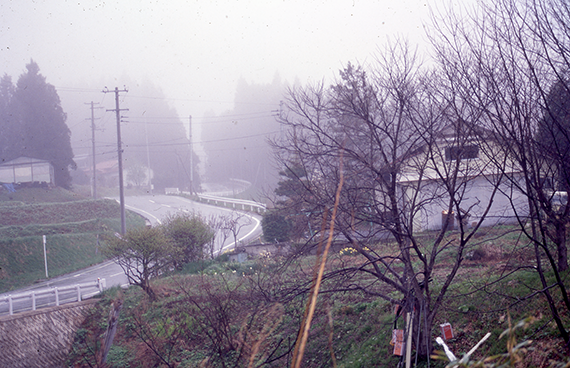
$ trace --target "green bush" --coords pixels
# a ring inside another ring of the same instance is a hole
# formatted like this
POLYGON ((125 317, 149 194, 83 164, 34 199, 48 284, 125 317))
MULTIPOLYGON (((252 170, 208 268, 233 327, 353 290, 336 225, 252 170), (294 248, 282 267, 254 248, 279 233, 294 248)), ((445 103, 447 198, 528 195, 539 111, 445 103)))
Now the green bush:
POLYGON ((172 240, 175 246, 183 252, 182 263, 198 260, 204 258, 204 248, 211 240, 214 236, 214 232, 204 219, 200 215, 194 214, 176 214, 178 215, 168 217, 162 227, 164 234, 172 240))

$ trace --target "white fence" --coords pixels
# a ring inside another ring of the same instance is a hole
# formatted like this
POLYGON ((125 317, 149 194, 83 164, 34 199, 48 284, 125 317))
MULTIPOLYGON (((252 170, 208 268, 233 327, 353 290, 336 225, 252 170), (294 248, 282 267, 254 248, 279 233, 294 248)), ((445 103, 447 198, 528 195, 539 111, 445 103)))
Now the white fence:
POLYGON ((56 287, 44 290, 30 292, 6 296, 0 300, 0 314, 8 313, 10 315, 19 312, 34 310, 38 308, 64 304, 83 300, 99 293, 106 287, 106 280, 103 278, 93 282, 61 287, 56 287))
POLYGON ((266 212, 266 206, 265 204, 253 201, 236 199, 231 198, 221 197, 204 194, 198 194, 198 197, 202 203, 203 202, 210 204, 220 205, 225 207, 229 207, 240 210, 248 210, 253 212, 262 213, 266 212))

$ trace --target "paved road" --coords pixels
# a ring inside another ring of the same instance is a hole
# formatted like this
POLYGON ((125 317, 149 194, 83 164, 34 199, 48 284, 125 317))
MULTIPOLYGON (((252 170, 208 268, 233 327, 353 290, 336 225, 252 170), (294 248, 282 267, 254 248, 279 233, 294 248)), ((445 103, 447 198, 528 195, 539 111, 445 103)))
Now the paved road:
MULTIPOLYGON (((183 197, 160 195, 147 195, 147 196, 125 197, 125 207, 146 217, 154 225, 160 224, 166 216, 180 212, 195 212, 207 217, 215 215, 225 215, 230 214, 232 210, 191 201, 183 197)), ((98 278, 105 279, 107 288, 119 285, 124 286, 128 285, 128 281, 122 269, 112 261, 108 261, 67 275, 60 276, 19 290, 8 293, 0 294, 0 315, 7 315, 8 309, 7 296, 25 293, 33 291, 37 293, 55 288, 63 288, 96 281, 98 278)), ((261 233, 259 216, 248 215, 249 220, 243 220, 251 223, 242 227, 238 235, 238 241, 243 241, 257 236, 261 233)), ((38 308, 42 306, 55 305, 55 295, 49 298, 45 297, 37 300, 36 304, 38 308)), ((26 310, 31 310, 31 299, 15 301, 14 307, 26 310)), ((234 247, 233 239, 229 239, 223 244, 218 244, 218 250, 226 250, 234 247)), ((71 300, 76 298, 76 291, 71 291, 60 295, 60 301, 67 299, 71 300)), ((87 298, 97 292, 96 287, 87 290, 87 298)))
MULTIPOLYGON (((182 197, 166 195, 147 195, 143 196, 126 197, 124 206, 128 209, 138 213, 147 218, 153 226, 161 223, 164 218, 171 214, 182 212, 190 213, 194 212, 199 213, 207 218, 211 216, 224 215, 231 215, 233 211, 230 209, 214 206, 192 201, 182 197)), ((260 217, 256 215, 248 215, 240 222, 245 225, 240 229, 238 236, 238 241, 244 241, 258 236, 261 232, 260 221, 260 217)), ((233 239, 228 239, 224 245, 218 245, 217 251, 229 249, 235 246, 233 239)))

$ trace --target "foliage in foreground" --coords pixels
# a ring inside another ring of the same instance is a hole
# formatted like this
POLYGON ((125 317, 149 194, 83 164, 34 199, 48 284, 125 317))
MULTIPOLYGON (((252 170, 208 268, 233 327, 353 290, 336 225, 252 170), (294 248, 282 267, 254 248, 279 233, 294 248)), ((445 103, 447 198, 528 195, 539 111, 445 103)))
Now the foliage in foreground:
MULTIPOLYGON (((303 291, 292 286, 310 282, 315 257, 310 257, 286 271, 267 258, 242 264, 211 261, 201 264, 196 274, 179 274, 152 281, 157 298, 152 302, 140 288, 109 291, 78 332, 69 365, 76 367, 101 366, 96 363, 108 322, 109 310, 119 303, 122 307, 116 338, 107 357, 108 367, 289 367, 306 302, 303 291)), ((459 358, 487 332, 492 332, 491 338, 478 349, 467 363, 474 367, 489 356, 510 366, 506 358, 512 351, 521 359, 520 366, 555 366, 564 360, 564 349, 553 325, 549 320, 546 306, 541 298, 525 299, 525 295, 539 283, 535 274, 522 270, 505 279, 494 282, 488 275, 498 275, 508 267, 508 262, 498 264, 486 261, 469 262, 470 274, 461 279, 446 301, 446 307, 438 317, 438 322, 452 321, 456 337, 446 342, 459 358), (507 317, 510 313, 515 321, 531 315, 535 323, 525 330, 518 325, 511 328, 507 317), (510 330, 508 346, 500 336, 504 329, 510 330), (532 340, 531 345, 518 346, 514 339, 519 342, 532 340), (487 289, 480 288, 478 282, 487 283, 487 289), (520 300, 513 305, 511 300, 520 300)), ((394 323, 393 304, 362 293, 351 292, 320 295, 301 367, 396 367, 400 359, 392 354, 393 347, 389 344, 394 323)), ((430 367, 445 367, 445 361, 431 360, 430 367)), ((349 255, 340 255, 345 262, 353 262, 359 258, 349 255)), ((441 333, 437 327, 430 334, 434 338, 441 333)), ((424 368, 428 362, 419 360, 417 365, 424 368)))

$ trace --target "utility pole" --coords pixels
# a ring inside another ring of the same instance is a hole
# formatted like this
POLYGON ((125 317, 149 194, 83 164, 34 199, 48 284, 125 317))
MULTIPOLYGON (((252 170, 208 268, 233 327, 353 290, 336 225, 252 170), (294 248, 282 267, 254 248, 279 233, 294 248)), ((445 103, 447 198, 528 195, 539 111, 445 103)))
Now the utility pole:
MULTIPOLYGON (((93 172, 92 179, 92 195, 93 199, 97 199, 96 182, 96 158, 95 153, 96 155, 95 138, 95 124, 94 109, 95 109, 94 105, 99 103, 89 102, 84 104, 90 105, 91 113, 91 117, 92 143, 92 168, 93 172)), ((96 108, 102 108, 101 106, 96 108)))
POLYGON ((148 193, 152 195, 153 188, 151 180, 151 176, 152 172, 151 173, 150 158, 149 146, 148 137, 147 120, 145 116, 145 137, 146 143, 147 163, 148 187, 149 187, 148 192, 148 193))
POLYGON ((271 110, 272 114, 272 116, 276 118, 276 119, 280 125, 280 132, 279 139, 282 144, 283 142, 284 138, 284 134, 283 113, 283 108, 284 104, 283 100, 281 100, 279 105, 279 109, 277 110, 271 110))
POLYGON ((193 152, 192 131, 192 117, 190 114, 189 119, 189 135, 190 155, 190 194, 193 195, 194 193, 193 172, 193 152))
POLYGON ((123 173, 122 162, 122 146, 121 139, 120 124, 121 120, 120 111, 128 111, 128 109, 119 109, 119 92, 128 92, 127 89, 120 90, 116 86, 113 92, 106 89, 101 92, 105 93, 114 92, 115 94, 115 101, 116 109, 108 109, 105 111, 115 111, 116 115, 117 131, 117 140, 118 162, 119 180, 120 200, 121 222, 121 235, 125 235, 126 229, 125 207, 124 198, 123 173))

